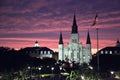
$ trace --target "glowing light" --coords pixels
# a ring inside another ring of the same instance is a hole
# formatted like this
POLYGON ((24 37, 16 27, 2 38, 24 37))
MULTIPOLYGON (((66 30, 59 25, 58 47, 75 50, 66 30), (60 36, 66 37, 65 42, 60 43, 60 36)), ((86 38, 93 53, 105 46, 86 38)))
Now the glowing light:
POLYGON ((52 67, 51 69, 53 72, 54 68, 54 67, 52 67))
POLYGON ((39 67, 38 70, 41 70, 41 67, 39 67))
POLYGON ((85 80, 84 76, 81 75, 81 79, 84 80, 85 80))
POLYGON ((109 72, 112 74, 114 74, 114 71, 109 72))

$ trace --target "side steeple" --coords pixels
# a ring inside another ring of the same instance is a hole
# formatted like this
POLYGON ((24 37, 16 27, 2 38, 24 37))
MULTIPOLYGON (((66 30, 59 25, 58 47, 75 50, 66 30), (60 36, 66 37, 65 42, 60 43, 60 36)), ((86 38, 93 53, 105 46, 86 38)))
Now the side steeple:
POLYGON ((74 13, 73 23, 72 28, 72 32, 70 33, 78 33, 78 27, 76 21, 76 15, 74 13))
POLYGON ((90 35, 89 36, 89 31, 88 29, 87 38, 86 44, 91 44, 90 35))
POLYGON ((64 61, 64 46, 63 42, 62 33, 60 32, 59 42, 58 49, 58 59, 62 61, 63 59, 64 61))
POLYGON ((62 33, 60 31, 59 43, 59 44, 63 44, 63 42, 62 33))
POLYGON ((86 50, 87 56, 86 61, 87 59, 87 64, 89 64, 91 59, 92 59, 92 58, 91 45, 90 35, 89 34, 89 30, 88 30, 86 43, 86 50))

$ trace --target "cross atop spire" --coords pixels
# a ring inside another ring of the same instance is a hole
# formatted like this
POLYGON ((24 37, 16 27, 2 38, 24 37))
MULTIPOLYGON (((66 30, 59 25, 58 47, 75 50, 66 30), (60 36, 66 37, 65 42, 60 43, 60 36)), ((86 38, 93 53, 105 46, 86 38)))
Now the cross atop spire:
POLYGON ((70 33, 78 33, 78 27, 76 21, 76 17, 74 12, 74 16, 72 28, 72 32, 70 33))
POLYGON ((62 33, 60 31, 59 43, 59 44, 63 44, 63 42, 62 33))
POLYGON ((91 44, 90 36, 89 33, 89 29, 88 31, 86 44, 91 44))

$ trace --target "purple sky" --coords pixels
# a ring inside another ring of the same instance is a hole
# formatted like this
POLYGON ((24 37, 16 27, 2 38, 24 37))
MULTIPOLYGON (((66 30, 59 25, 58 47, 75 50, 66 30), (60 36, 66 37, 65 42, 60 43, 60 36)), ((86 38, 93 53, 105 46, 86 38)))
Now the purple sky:
POLYGON ((92 49, 96 49, 96 31, 95 27, 91 27, 92 24, 96 13, 97 11, 98 13, 99 20, 97 25, 95 25, 99 27, 99 47, 102 48, 106 46, 114 46, 116 41, 116 40, 120 38, 120 0, 0 0, 0 46, 6 46, 17 49, 27 47, 34 46, 34 42, 37 40, 39 42, 40 46, 45 46, 50 48, 54 50, 57 50, 58 46, 59 32, 62 31, 65 45, 69 42, 70 38, 71 29, 73 18, 74 12, 76 13, 76 17, 78 26, 79 27, 80 43, 81 41, 85 45, 86 42, 87 32, 89 28, 90 32, 90 33, 92 45, 92 49))

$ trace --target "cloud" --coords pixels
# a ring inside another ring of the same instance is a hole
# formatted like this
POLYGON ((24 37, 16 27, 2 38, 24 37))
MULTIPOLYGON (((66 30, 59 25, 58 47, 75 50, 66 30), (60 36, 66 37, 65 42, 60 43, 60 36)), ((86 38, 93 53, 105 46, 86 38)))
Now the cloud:
POLYGON ((114 0, 116 1, 110 0, 101 1, 91 0, 87 0, 83 1, 79 0, 66 0, 64 1, 58 0, 53 1, 47 0, 2 0, 0 4, 0 41, 4 43, 0 43, 0 47, 2 45, 10 46, 15 48, 18 44, 22 44, 18 46, 20 47, 33 46, 35 40, 38 40, 43 47, 45 45, 49 47, 52 48, 57 49, 60 29, 62 31, 65 43, 69 42, 70 38, 71 28, 72 25, 74 12, 76 13, 76 17, 79 30, 80 38, 80 40, 84 45, 86 40, 87 31, 89 28, 92 41, 92 45, 95 49, 95 41, 96 31, 95 27, 90 27, 93 22, 96 12, 98 12, 99 17, 99 21, 97 25, 96 26, 100 27, 100 36, 101 36, 100 40, 103 44, 108 41, 108 43, 99 47, 103 47, 106 45, 106 46, 110 43, 115 41, 114 40, 114 39, 119 38, 120 32, 119 34, 120 28, 119 29, 120 21, 120 15, 119 4, 120 0, 114 0), (48 42, 49 44, 46 45, 48 42), (112 36, 115 35, 117 36, 112 36), (111 41, 108 40, 113 40, 111 41))

